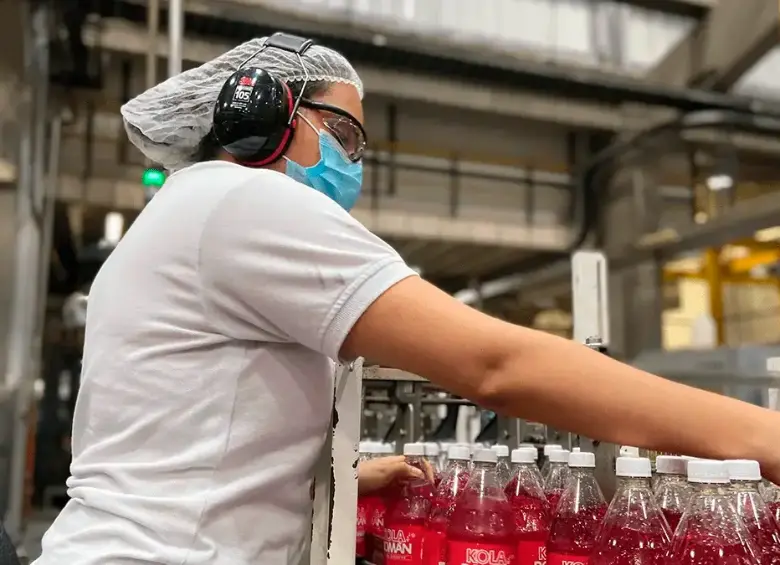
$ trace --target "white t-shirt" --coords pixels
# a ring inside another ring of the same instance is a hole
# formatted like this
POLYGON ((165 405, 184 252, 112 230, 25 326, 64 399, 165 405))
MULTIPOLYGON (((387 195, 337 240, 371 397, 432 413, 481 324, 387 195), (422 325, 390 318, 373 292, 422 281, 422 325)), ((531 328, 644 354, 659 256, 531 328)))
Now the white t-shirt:
POLYGON ((89 295, 82 379, 74 416, 73 451, 68 504, 45 535, 39 565, 297 565, 311 518, 310 486, 315 463, 330 427, 334 363, 345 337, 366 308, 392 285, 415 274, 393 250, 327 197, 274 171, 249 169, 221 161, 195 165, 173 175, 138 218, 96 276, 89 295))

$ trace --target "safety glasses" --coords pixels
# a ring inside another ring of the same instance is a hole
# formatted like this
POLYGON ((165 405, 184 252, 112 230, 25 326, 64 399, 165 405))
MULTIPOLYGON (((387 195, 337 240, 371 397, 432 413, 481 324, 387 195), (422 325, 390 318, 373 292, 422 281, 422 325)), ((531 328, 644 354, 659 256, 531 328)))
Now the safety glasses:
POLYGON ((307 99, 301 99, 299 105, 319 112, 325 129, 336 139, 345 151, 349 160, 353 162, 358 162, 363 158, 367 144, 367 135, 361 123, 347 111, 335 106, 307 99))

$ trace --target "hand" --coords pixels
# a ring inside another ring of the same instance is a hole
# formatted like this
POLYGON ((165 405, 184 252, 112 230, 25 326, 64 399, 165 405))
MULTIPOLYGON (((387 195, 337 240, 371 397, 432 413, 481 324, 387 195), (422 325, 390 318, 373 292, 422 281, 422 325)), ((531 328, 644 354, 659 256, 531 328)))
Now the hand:
POLYGON ((371 493, 386 487, 395 482, 401 482, 413 479, 427 478, 432 481, 433 476, 432 469, 426 467, 426 472, 406 464, 404 456, 390 456, 360 462, 357 469, 358 475, 358 491, 360 495, 371 493))

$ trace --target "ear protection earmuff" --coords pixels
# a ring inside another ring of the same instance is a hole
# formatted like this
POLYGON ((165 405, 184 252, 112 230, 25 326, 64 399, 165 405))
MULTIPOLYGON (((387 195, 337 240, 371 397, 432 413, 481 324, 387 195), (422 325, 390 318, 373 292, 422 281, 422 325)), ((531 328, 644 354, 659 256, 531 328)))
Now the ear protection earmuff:
POLYGON ((297 123, 295 118, 308 78, 302 57, 313 44, 312 40, 277 32, 267 39, 261 47, 239 67, 223 85, 214 108, 212 133, 217 142, 226 152, 243 165, 257 167, 268 165, 280 159, 284 154, 292 141, 297 123), (300 95, 294 99, 288 84, 263 69, 245 65, 268 48, 280 49, 294 54, 298 57, 305 79, 300 95))

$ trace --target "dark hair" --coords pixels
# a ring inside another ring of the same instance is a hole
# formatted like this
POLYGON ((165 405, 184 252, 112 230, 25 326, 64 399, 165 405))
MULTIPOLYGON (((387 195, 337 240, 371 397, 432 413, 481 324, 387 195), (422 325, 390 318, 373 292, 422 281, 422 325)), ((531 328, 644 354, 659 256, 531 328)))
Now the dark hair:
MULTIPOLYGON (((219 158, 223 149, 214 136, 213 131, 210 131, 201 141, 196 151, 195 162, 202 162, 214 160, 219 158)), ((326 81, 313 81, 306 84, 306 88, 302 92, 303 98, 310 99, 324 95, 330 88, 330 83, 326 81)), ((301 89, 304 83, 300 81, 288 83, 294 100, 301 94, 301 89)))

